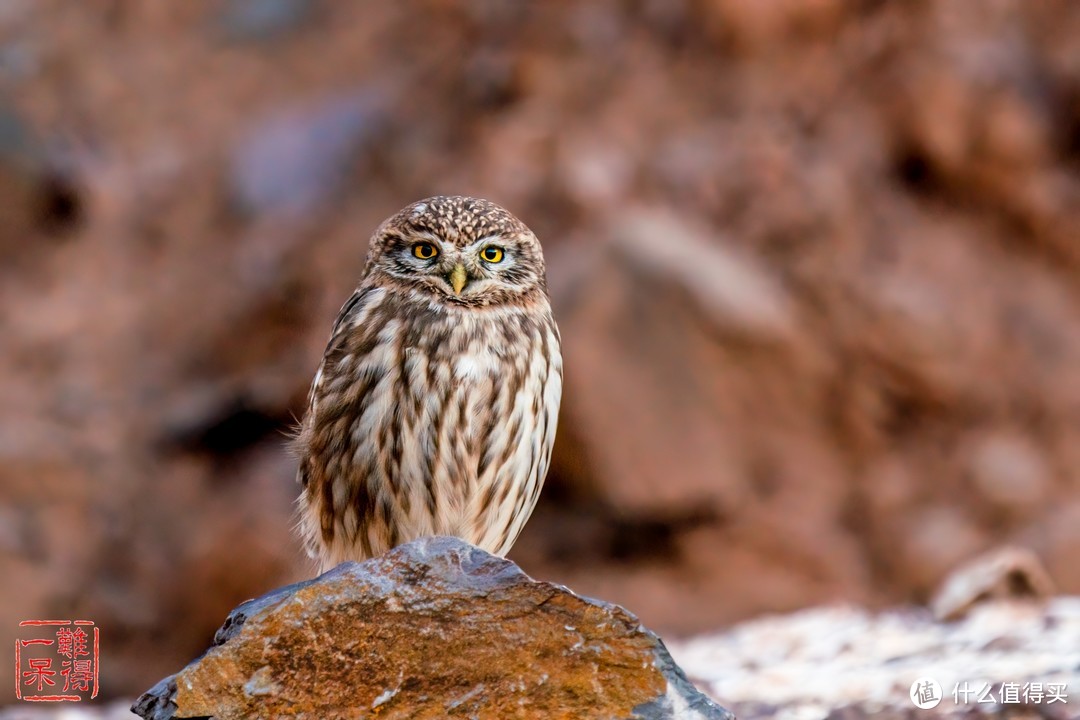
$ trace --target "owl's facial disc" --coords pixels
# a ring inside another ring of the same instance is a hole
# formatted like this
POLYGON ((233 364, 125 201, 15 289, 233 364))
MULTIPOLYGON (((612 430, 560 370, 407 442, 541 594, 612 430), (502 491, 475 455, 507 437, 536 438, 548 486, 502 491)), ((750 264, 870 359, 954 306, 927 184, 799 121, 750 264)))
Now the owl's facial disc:
POLYGON ((519 259, 518 252, 510 248, 510 240, 495 235, 482 238, 463 247, 433 234, 426 234, 418 236, 402 237, 391 254, 397 261, 389 265, 390 275, 419 284, 439 296, 457 302, 481 300, 498 291, 505 293, 524 289, 522 267, 515 268, 519 259))
POLYGON ((529 229, 500 208, 484 201, 466 198, 449 197, 429 199, 408 208, 384 223, 373 239, 365 274, 368 283, 389 282, 388 287, 425 295, 438 304, 462 307, 484 307, 528 303, 545 298, 544 262, 540 245, 529 229))

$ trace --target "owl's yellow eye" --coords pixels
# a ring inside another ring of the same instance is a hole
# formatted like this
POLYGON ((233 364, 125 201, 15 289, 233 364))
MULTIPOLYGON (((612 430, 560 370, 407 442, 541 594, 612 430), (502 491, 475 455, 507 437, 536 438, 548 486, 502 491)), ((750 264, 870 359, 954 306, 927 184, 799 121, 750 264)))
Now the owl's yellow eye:
POLYGON ((414 256, 420 259, 429 259, 433 258, 438 254, 438 250, 433 244, 425 242, 421 242, 414 245, 412 249, 414 256))
POLYGON ((504 256, 504 252, 501 248, 494 246, 487 246, 482 250, 481 255, 482 259, 490 263, 496 263, 501 262, 504 256))

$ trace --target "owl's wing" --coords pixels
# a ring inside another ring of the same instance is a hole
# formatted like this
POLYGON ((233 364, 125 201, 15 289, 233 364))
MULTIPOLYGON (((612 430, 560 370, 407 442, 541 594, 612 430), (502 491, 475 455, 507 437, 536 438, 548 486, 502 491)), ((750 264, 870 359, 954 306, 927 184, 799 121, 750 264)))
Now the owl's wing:
POLYGON ((301 462, 299 463, 296 481, 304 488, 308 486, 307 463, 303 461, 303 447, 305 431, 315 412, 318 393, 328 361, 340 352, 348 330, 352 325, 352 320, 364 305, 365 300, 370 299, 370 290, 358 288, 342 306, 333 325, 328 343, 324 352, 322 360, 310 387, 307 400, 307 412, 298 432, 296 445, 301 455, 301 462))
POLYGON ((308 404, 309 412, 313 410, 317 391, 328 359, 339 351, 345 338, 344 330, 351 325, 351 320, 355 315, 362 300, 370 294, 364 290, 357 289, 344 304, 340 309, 331 331, 330 339, 324 352, 322 361, 310 388, 308 396, 308 404))

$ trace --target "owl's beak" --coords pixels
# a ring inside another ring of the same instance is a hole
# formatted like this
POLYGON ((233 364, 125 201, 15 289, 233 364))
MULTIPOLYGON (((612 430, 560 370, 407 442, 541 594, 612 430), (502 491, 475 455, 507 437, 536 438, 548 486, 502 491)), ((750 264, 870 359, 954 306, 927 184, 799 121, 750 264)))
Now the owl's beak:
POLYGON ((463 265, 459 263, 454 267, 449 276, 449 280, 456 295, 460 295, 462 290, 467 283, 467 276, 466 271, 463 265))

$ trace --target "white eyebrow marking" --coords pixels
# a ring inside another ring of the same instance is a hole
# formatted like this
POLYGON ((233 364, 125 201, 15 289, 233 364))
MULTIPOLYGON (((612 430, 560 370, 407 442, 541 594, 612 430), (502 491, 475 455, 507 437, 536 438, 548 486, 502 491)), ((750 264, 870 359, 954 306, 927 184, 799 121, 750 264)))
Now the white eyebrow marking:
POLYGON ((409 237, 417 239, 427 240, 439 247, 445 244, 443 239, 435 234, 424 230, 414 231, 410 233, 409 237))
POLYGON ((426 212, 428 207, 426 203, 420 203, 414 207, 412 212, 412 216, 415 217, 420 215, 426 212))
POLYGON ((463 250, 470 250, 476 247, 492 242, 503 242, 503 237, 499 234, 492 234, 479 239, 464 247, 463 250))

